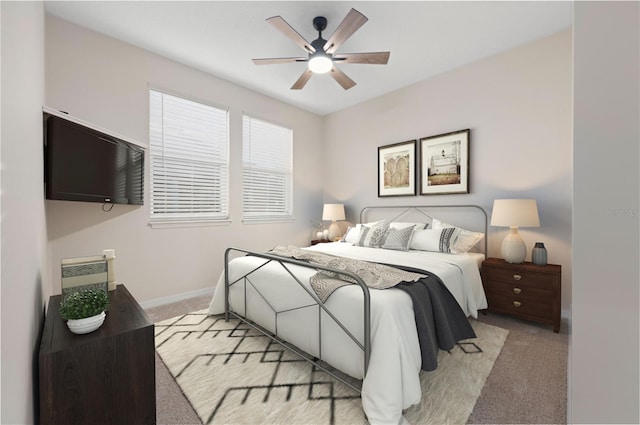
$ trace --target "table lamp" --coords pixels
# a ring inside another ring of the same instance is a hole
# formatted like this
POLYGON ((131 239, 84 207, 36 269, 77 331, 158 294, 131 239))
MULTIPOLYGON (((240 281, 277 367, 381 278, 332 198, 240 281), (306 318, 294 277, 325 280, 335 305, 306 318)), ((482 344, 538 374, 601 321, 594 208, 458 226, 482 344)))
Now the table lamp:
POLYGON ((511 228, 509 233, 504 239, 501 247, 503 259, 509 263, 523 263, 526 256, 526 246, 524 241, 518 232, 519 227, 540 227, 536 199, 496 199, 494 201, 491 219, 491 226, 502 226, 511 228))
POLYGON ((328 230, 329 231, 328 238, 332 241, 341 235, 340 227, 337 224, 336 220, 345 220, 345 213, 343 204, 324 204, 322 218, 322 220, 331 221, 332 222, 328 230))

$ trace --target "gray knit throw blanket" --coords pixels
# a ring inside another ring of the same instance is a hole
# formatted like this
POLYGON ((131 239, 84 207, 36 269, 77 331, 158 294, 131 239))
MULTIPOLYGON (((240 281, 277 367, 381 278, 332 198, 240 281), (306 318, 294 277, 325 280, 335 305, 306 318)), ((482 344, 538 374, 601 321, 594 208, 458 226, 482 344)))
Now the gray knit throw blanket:
MULTIPOLYGON (((279 256, 301 260, 343 271, 351 272, 363 280, 369 288, 380 289, 390 288, 402 282, 414 282, 427 276, 423 274, 414 273, 381 264, 341 257, 333 255, 306 250, 292 246, 277 246, 269 252, 279 256)), ((341 286, 356 283, 353 278, 338 273, 321 270, 310 278, 310 283, 315 292, 324 303, 333 292, 341 286)))

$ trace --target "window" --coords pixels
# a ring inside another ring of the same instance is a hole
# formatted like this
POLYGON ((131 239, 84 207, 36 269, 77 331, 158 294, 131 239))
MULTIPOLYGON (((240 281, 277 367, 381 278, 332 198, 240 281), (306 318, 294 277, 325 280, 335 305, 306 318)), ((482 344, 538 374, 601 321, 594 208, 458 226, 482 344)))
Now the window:
POLYGON ((280 219, 292 219, 292 130, 244 115, 243 120, 243 221, 276 221, 280 219))
POLYGON ((150 95, 151 221, 187 221, 191 222, 221 220, 228 220, 228 111, 201 104, 157 91, 151 89, 150 95))

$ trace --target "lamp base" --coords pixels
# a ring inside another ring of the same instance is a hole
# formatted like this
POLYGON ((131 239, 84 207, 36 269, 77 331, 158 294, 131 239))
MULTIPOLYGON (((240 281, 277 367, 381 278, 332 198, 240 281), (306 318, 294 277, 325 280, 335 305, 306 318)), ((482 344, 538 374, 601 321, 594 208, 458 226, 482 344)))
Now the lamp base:
POLYGON ((518 227, 511 227, 508 235, 503 240, 501 248, 503 258, 507 262, 517 264, 523 263, 526 256, 526 246, 524 241, 518 232, 518 227))
POLYGON ((328 230, 329 230, 328 238, 330 241, 334 241, 338 237, 342 236, 340 228, 336 221, 332 221, 332 223, 330 226, 328 230))

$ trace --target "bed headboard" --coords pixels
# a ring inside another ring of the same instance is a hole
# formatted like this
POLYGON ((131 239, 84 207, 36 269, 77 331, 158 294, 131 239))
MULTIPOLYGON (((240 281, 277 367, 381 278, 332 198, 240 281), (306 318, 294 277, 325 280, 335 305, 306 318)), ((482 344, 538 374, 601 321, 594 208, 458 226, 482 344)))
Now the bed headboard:
POLYGON ((485 235, 483 242, 479 244, 482 251, 486 257, 488 244, 487 240, 488 220, 488 216, 485 210, 481 207, 477 205, 414 205, 410 206, 368 206, 363 208, 360 213, 359 222, 364 223, 385 219, 391 221, 418 222, 430 223, 435 218, 442 221, 471 231, 484 233, 485 235))

